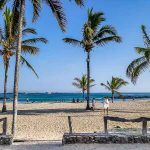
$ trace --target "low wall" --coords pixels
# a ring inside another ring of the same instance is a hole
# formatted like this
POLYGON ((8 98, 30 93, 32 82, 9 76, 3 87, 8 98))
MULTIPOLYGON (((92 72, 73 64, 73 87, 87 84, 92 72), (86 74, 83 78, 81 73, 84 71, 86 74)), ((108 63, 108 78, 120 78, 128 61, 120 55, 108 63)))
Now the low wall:
POLYGON ((0 145, 11 145, 13 141, 13 139, 11 135, 0 135, 0 145))
POLYGON ((68 134, 70 133, 65 133, 63 136, 62 142, 63 144, 67 144, 84 143, 90 143, 88 144, 92 143, 107 144, 114 143, 119 144, 136 143, 150 143, 150 136, 134 135, 124 135, 114 134, 110 135, 112 134, 106 135, 106 134, 90 133, 92 134, 86 133, 76 133, 68 134))

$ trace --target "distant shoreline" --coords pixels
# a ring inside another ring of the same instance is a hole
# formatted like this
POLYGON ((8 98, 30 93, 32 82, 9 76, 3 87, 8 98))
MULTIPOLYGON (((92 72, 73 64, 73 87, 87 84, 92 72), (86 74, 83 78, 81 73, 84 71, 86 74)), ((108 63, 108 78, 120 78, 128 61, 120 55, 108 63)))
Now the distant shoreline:
MULTIPOLYGON (((73 102, 70 100, 71 101, 67 100, 61 100, 63 101, 59 100, 41 100, 43 101, 39 100, 40 101, 36 100, 38 101, 34 100, 36 101, 32 100, 29 100, 28 102, 24 100, 25 101, 21 101, 21 100, 17 102, 21 104, 21 103, 26 104, 43 103, 47 103, 51 104, 56 103, 76 103, 74 104, 78 103, 77 104, 81 103, 86 103, 86 99, 84 102, 80 101, 82 100, 81 98, 79 102, 73 102)), ((120 99, 115 98, 114 101, 115 102, 119 102, 126 101, 124 102, 137 101, 150 101, 150 98, 130 98, 124 99, 120 98, 120 99)), ((96 102, 101 102, 99 103, 103 102, 103 99, 95 99, 96 102)), ((11 103, 14 101, 12 100, 7 100, 7 103, 11 103)), ((0 102, 1 103, 4 101, 1 99, 0 102)))
MULTIPOLYGON (((53 103, 66 102, 72 102, 74 98, 74 101, 79 101, 81 102, 83 100, 82 95, 81 93, 73 93, 57 94, 59 93, 53 94, 49 94, 45 93, 37 94, 36 93, 32 94, 31 93, 29 94, 25 93, 27 94, 20 94, 19 97, 19 103, 38 103, 49 102, 53 103)), ((146 100, 150 99, 150 93, 123 93, 123 97, 118 97, 120 96, 115 95, 115 101, 119 101, 140 100, 146 100)), ((111 93, 95 93, 91 93, 91 99, 93 99, 93 98, 97 101, 103 101, 104 96, 105 97, 109 97, 111 100, 111 93)), ((12 102, 13 100, 13 94, 7 94, 7 102, 12 102)), ((3 94, 0 94, 0 104, 3 100, 3 94)), ((86 98, 86 95, 85 96, 86 98)))

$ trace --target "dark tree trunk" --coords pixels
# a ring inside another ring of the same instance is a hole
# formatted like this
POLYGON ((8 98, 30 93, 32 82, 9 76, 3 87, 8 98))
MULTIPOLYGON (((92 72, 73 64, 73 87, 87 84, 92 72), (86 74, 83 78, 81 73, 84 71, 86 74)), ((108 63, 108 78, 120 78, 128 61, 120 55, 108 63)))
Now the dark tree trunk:
POLYGON ((114 92, 112 92, 112 104, 114 101, 114 92))
POLYGON ((82 95, 83 101, 84 103, 85 95, 84 90, 83 88, 82 95))
POLYGON ((86 110, 90 110, 91 109, 90 106, 90 52, 87 52, 87 103, 86 110))
POLYGON ((5 67, 4 65, 5 69, 5 75, 4 79, 5 77, 4 82, 4 96, 3 103, 2 112, 7 112, 6 101, 7 96, 6 98, 7 90, 7 84, 8 74, 9 60, 9 58, 6 63, 5 65, 4 63, 5 67))
POLYGON ((19 75, 20 59, 21 54, 21 50, 22 36, 23 20, 25 8, 25 0, 21 0, 20 10, 19 21, 18 34, 19 32, 18 37, 18 41, 17 45, 18 43, 16 54, 15 72, 14 77, 14 94, 13 109, 13 113, 12 128, 12 134, 14 138, 16 133, 17 119, 17 112, 18 96, 18 91, 19 75))

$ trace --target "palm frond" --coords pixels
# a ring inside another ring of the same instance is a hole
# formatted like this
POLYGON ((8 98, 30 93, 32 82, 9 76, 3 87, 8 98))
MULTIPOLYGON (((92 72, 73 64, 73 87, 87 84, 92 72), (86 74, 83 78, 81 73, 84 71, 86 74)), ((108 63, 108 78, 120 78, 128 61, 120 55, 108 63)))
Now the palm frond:
POLYGON ((32 0, 33 10, 33 16, 32 20, 33 22, 36 21, 39 16, 39 12, 41 11, 41 0, 32 0))
POLYGON ((90 79, 90 84, 89 82, 90 86, 91 87, 92 87, 96 85, 97 84, 92 84, 96 81, 94 79, 90 79))
POLYGON ((139 47, 135 47, 136 52, 139 54, 144 54, 146 52, 150 52, 150 47, 146 48, 139 47))
POLYGON ((111 91, 111 88, 107 85, 103 83, 100 84, 100 85, 105 87, 107 90, 111 91))
POLYGON ((38 78, 39 78, 38 74, 36 72, 29 62, 22 56, 21 57, 21 61, 22 65, 25 64, 26 64, 29 69, 31 69, 36 76, 38 78))
POLYGON ((143 56, 139 58, 138 58, 131 62, 127 68, 126 73, 126 75, 130 78, 132 78, 132 75, 134 71, 134 69, 144 62, 146 62, 146 60, 144 56, 143 56))
POLYGON ((104 14, 103 12, 93 12, 93 8, 91 9, 89 9, 88 12, 88 23, 87 21, 88 24, 91 28, 92 29, 95 31, 96 31, 98 27, 101 23, 101 22, 105 21, 105 20, 104 16, 103 18, 104 14))
MULTIPOLYGON (((84 6, 84 0, 74 0, 76 4, 80 6, 84 6)), ((73 0, 68 0, 71 1, 73 0)))
POLYGON ((28 53, 34 55, 38 53, 39 52, 39 48, 32 46, 26 45, 22 45, 22 52, 24 53, 28 53))
POLYGON ((116 42, 120 43, 121 41, 121 37, 119 36, 108 36, 110 37, 106 37, 98 40, 94 42, 96 45, 100 45, 103 46, 108 43, 111 42, 116 42))
POLYGON ((142 61, 141 63, 135 66, 133 67, 135 68, 129 68, 130 71, 126 70, 128 71, 127 74, 130 78, 132 83, 134 83, 135 84, 140 74, 146 70, 149 66, 149 63, 146 61, 142 61))
POLYGON ((84 6, 84 0, 75 0, 76 4, 80 6, 84 6))
POLYGON ((116 77, 112 77, 111 81, 109 81, 111 82, 107 81, 107 84, 101 83, 101 86, 103 86, 107 89, 113 93, 118 92, 118 89, 122 87, 123 86, 125 86, 129 83, 124 80, 120 78, 116 77))
POLYGON ((73 82, 72 85, 78 88, 82 88, 80 84, 75 82, 73 82))
POLYGON ((143 35, 144 42, 147 47, 150 45, 150 38, 146 31, 146 27, 143 25, 142 24, 141 28, 143 35))
POLYGON ((117 36, 117 32, 115 28, 109 25, 106 25, 101 28, 100 29, 96 34, 93 39, 93 40, 97 40, 95 39, 106 37, 108 35, 117 36))
POLYGON ((65 38, 62 40, 66 43, 67 43, 77 46, 81 46, 82 44, 82 42, 78 40, 71 38, 65 38))
POLYGON ((35 29, 33 28, 26 28, 25 30, 24 28, 22 32, 23 36, 24 36, 28 34, 32 34, 36 35, 37 33, 35 29))
POLYGON ((35 44, 40 42, 46 44, 48 41, 44 38, 31 38, 33 39, 29 39, 22 41, 23 46, 24 45, 29 44, 30 45, 31 44, 35 44))
MULTIPOLYGON (((83 74, 85 75, 82 75, 81 79, 76 77, 77 78, 74 78, 75 83, 74 81, 73 84, 73 85, 83 90, 86 90, 87 88, 87 75, 83 74)), ((92 84, 95 80, 94 79, 90 79, 90 87, 96 86, 94 85, 96 84, 92 84)))
POLYGON ((116 82, 116 86, 115 89, 117 90, 123 86, 125 86, 129 83, 128 82, 120 78, 115 78, 116 82))
POLYGON ((74 78, 75 81, 79 83, 81 82, 81 79, 80 79, 76 77, 77 78, 74 78))
POLYGON ((56 18, 60 27, 62 30, 62 31, 66 31, 66 24, 67 22, 65 14, 63 9, 59 0, 44 0, 49 7, 50 7, 56 18))

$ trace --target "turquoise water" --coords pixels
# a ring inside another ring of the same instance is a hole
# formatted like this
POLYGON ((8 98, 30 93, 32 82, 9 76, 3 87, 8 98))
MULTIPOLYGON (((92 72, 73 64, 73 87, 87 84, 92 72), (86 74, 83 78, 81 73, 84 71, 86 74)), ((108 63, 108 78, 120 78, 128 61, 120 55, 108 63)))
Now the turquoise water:
MULTIPOLYGON (((26 102, 28 99, 28 102, 59 102, 61 101, 68 102, 72 101, 73 97, 75 99, 80 99, 81 101, 82 97, 82 93, 19 93, 19 102, 26 102)), ((94 98, 97 100, 101 100, 102 98, 107 96, 111 96, 111 94, 109 93, 91 93, 91 99, 94 98)), ((150 93, 123 93, 124 96, 128 96, 139 97, 148 96, 150 99, 150 93)), ((8 101, 11 101, 13 97, 13 94, 12 93, 8 93, 7 95, 8 101)), ((2 102, 3 95, 1 92, 0 95, 1 100, 2 102)), ((116 100, 118 100, 117 98, 116 100)))

